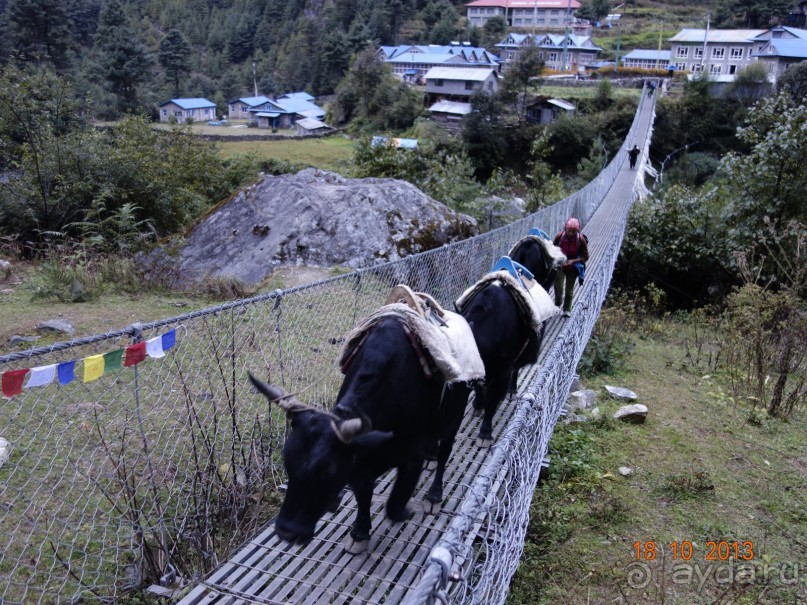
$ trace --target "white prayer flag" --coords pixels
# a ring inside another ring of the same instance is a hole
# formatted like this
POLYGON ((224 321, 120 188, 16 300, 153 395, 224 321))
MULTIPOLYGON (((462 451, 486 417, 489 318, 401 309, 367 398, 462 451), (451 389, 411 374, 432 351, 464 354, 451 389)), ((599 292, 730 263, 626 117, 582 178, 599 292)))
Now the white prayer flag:
POLYGON ((28 380, 24 388, 44 386, 49 384, 55 379, 57 363, 50 365, 31 368, 28 380))
POLYGON ((152 358, 161 358, 165 356, 163 349, 162 340, 162 335, 161 335, 146 341, 146 351, 148 356, 152 358))

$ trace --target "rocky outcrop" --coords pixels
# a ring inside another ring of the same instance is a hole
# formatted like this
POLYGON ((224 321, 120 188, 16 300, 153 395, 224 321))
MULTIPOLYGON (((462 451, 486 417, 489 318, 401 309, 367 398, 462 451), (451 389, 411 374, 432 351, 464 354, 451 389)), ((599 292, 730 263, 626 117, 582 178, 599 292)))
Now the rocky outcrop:
POLYGON ((197 280, 206 277, 237 278, 248 284, 260 282, 280 265, 347 266, 355 269, 393 260, 475 235, 478 231, 474 219, 455 212, 427 196, 411 184, 395 179, 348 179, 337 174, 314 169, 307 169, 292 175, 266 176, 225 203, 194 228, 180 254, 180 273, 183 279, 197 280))

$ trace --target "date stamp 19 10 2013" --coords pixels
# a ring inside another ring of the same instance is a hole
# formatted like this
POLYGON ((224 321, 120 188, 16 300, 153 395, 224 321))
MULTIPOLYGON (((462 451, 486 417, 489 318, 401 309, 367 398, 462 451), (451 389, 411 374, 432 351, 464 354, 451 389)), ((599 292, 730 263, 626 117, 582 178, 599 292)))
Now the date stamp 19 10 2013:
POLYGON ((756 555, 753 541, 730 541, 724 540, 706 541, 704 548, 700 549, 694 541, 684 540, 664 544, 652 541, 637 541, 633 543, 635 560, 652 561, 669 555, 674 560, 690 561, 694 558, 702 559, 706 561, 753 561, 756 555))

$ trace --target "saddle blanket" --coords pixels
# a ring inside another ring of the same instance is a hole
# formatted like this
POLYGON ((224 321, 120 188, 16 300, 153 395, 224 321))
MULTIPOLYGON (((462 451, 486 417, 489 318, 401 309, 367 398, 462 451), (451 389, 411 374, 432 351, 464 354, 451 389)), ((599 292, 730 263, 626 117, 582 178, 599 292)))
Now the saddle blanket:
POLYGON ((346 337, 340 357, 341 366, 351 356, 366 334, 373 326, 386 317, 395 317, 404 323, 416 337, 442 375, 446 383, 469 382, 485 379, 485 369, 477 348, 470 326, 462 316, 454 312, 444 311, 444 326, 428 321, 406 304, 394 303, 383 306, 360 322, 346 337))
POLYGON ((511 294, 525 321, 535 330, 542 322, 556 315, 560 312, 547 292, 538 284, 533 282, 529 290, 522 287, 517 280, 506 271, 496 271, 487 274, 476 283, 465 291, 456 303, 456 307, 461 310, 465 307, 476 294, 493 283, 498 282, 511 294))

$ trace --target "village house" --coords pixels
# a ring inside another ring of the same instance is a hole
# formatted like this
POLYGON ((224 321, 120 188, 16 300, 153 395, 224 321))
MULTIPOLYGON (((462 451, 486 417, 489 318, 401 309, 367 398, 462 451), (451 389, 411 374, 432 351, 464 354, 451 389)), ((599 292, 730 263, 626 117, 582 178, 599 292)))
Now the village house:
POLYGON ((768 30, 752 29, 722 30, 683 29, 669 40, 671 45, 670 62, 676 70, 684 70, 694 74, 703 73, 708 74, 710 78, 732 80, 736 74, 754 61, 753 55, 764 43, 760 41, 755 42, 755 38, 765 33, 768 30))
POLYGON ((239 98, 228 103, 230 119, 246 119, 248 123, 263 128, 292 128, 295 121, 307 118, 312 118, 318 120, 325 116, 325 111, 312 102, 314 97, 304 92, 296 92, 273 97, 260 96, 239 98))
POLYGON ((602 49, 594 44, 590 36, 569 34, 522 34, 512 33, 496 46, 502 49, 502 60, 505 68, 517 59, 519 52, 528 47, 535 46, 539 48, 538 58, 543 60, 547 68, 558 71, 567 71, 576 72, 596 62, 598 54, 602 49))
POLYGON ((393 73, 402 79, 414 83, 422 83, 423 77, 431 68, 441 66, 457 68, 488 68, 498 71, 500 67, 499 58, 483 48, 462 44, 454 44, 449 46, 433 45, 420 45, 382 46, 378 49, 378 56, 392 68, 393 73))
POLYGON ((562 116, 566 115, 570 116, 574 115, 576 109, 575 105, 565 100, 561 99, 543 97, 526 106, 526 118, 528 122, 542 124, 547 124, 556 120, 562 116))
POLYGON ((568 25, 572 25, 575 21, 573 13, 582 6, 578 0, 477 0, 466 4, 466 15, 470 25, 482 28, 488 20, 497 16, 504 18, 508 26, 514 28, 529 28, 538 27, 542 29, 562 29, 568 25))
POLYGON ((622 66, 626 68, 650 69, 666 69, 670 63, 670 56, 671 54, 669 50, 659 50, 635 49, 626 54, 620 60, 622 66))
POLYGON ((769 75, 770 82, 774 85, 789 66, 799 62, 807 60, 807 30, 780 26, 771 29, 754 39, 754 43, 761 43, 757 50, 752 54, 753 58, 765 65, 769 75))
POLYGON ((498 72, 492 69, 476 68, 477 69, 445 67, 434 67, 425 74, 426 90, 426 104, 429 105, 438 100, 467 102, 473 94, 481 91, 494 96, 498 91, 498 72))
POLYGON ((430 114, 431 119, 437 122, 441 122, 446 129, 454 131, 459 131, 463 117, 471 113, 472 109, 470 103, 444 100, 439 100, 426 109, 430 114))
POLYGON ((159 106, 159 114, 160 122, 164 122, 174 121, 181 124, 182 123, 198 121, 207 121, 216 119, 216 104, 204 98, 178 98, 165 102, 159 106))
POLYGON ((314 118, 304 118, 294 122, 294 128, 296 136, 306 136, 318 134, 323 134, 332 131, 332 127, 321 121, 314 118))

